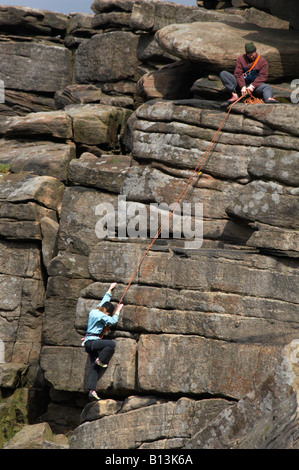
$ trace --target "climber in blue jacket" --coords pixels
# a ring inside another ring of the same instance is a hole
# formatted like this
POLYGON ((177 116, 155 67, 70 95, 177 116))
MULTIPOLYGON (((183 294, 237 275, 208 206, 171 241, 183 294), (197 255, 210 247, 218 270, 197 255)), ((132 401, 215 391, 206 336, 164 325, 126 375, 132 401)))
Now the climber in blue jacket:
POLYGON ((113 316, 114 306, 110 301, 112 296, 112 291, 116 284, 117 283, 112 283, 102 300, 98 305, 98 306, 90 311, 88 322, 87 331, 82 344, 89 355, 92 368, 89 380, 89 397, 100 401, 100 399, 97 394, 96 389, 100 368, 106 368, 108 362, 114 351, 116 344, 114 340, 104 339, 101 337, 105 327, 117 324, 123 304, 119 304, 113 316))

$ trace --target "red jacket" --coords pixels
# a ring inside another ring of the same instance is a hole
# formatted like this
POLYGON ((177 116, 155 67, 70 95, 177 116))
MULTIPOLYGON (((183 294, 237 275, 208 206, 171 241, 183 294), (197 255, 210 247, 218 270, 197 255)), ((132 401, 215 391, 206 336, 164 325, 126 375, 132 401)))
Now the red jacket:
MULTIPOLYGON (((256 88, 267 81, 268 77, 268 62, 261 55, 259 60, 252 71, 252 76, 253 74, 254 80, 250 83, 256 88)), ((237 60, 236 68, 235 69, 234 74, 237 79, 239 87, 248 86, 248 83, 245 82, 244 73, 250 69, 256 59, 252 61, 249 60, 246 54, 242 54, 237 60)))

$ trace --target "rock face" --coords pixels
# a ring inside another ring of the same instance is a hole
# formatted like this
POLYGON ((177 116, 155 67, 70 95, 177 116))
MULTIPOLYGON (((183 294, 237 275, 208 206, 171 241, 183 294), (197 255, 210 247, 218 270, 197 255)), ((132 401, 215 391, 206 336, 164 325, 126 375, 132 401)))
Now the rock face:
POLYGON ((292 28, 298 30, 299 26, 299 18, 298 9, 295 3, 291 0, 285 0, 287 1, 280 0, 276 0, 272 1, 268 0, 244 0, 247 4, 262 10, 265 10, 278 17, 284 19, 288 20, 290 23, 292 28))
MULTIPOLYGON (((270 9, 262 2, 247 2, 222 11, 151 0, 95 0, 92 6, 95 15, 65 15, 20 7, 0 6, 1 42, 0 52, 5 99, 0 107, 0 443, 3 448, 142 449, 253 448, 298 448, 298 283, 299 279, 298 206, 298 110, 287 93, 279 105, 237 103, 231 110, 220 134, 216 133, 228 110, 221 104, 227 93, 219 83, 218 71, 232 66, 248 38, 257 42, 260 50, 271 62, 271 79, 286 81, 297 76, 298 40, 288 25, 265 11, 259 16, 254 8, 270 9), (112 282, 118 282, 111 301, 118 302, 128 287, 120 320, 108 335, 117 345, 107 368, 101 371, 97 385, 100 402, 87 402, 90 359, 81 346, 91 308, 97 305, 112 282), (169 221, 165 218, 176 199, 181 204, 169 221), (160 225, 164 219, 163 229, 155 244, 146 252, 160 225), (178 199, 188 180, 193 188, 178 199)), ((288 21, 290 16, 271 12, 288 21)))
POLYGON ((168 52, 184 60, 195 62, 199 62, 204 65, 208 65, 211 71, 218 72, 226 69, 233 70, 238 56, 244 52, 245 44, 249 40, 254 42, 259 52, 269 63, 269 77, 270 81, 281 80, 285 77, 291 78, 298 75, 298 63, 295 59, 299 42, 297 33, 292 31, 276 31, 274 36, 272 28, 268 30, 251 25, 241 27, 237 24, 223 24, 220 29, 218 22, 210 22, 200 23, 196 22, 191 24, 180 25, 176 24, 163 28, 156 33, 156 39, 159 45, 168 52))

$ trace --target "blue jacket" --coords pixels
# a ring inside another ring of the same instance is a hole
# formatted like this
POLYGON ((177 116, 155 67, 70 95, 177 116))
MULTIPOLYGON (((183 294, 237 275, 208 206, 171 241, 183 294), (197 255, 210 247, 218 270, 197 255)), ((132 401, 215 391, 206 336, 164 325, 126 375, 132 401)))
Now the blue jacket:
MULTIPOLYGON (((112 317, 99 310, 96 308, 90 311, 86 335, 89 334, 84 339, 82 345, 84 345, 86 341, 91 340, 98 340, 101 333, 106 326, 111 326, 117 324, 119 317, 116 313, 112 317)), ((105 302, 110 302, 112 295, 108 290, 100 303, 99 303, 97 307, 101 307, 105 302)))

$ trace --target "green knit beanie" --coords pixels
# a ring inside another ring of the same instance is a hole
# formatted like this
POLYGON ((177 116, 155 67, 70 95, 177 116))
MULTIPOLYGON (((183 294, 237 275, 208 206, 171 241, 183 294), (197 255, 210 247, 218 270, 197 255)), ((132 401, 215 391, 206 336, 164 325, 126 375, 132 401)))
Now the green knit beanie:
POLYGON ((245 44, 245 49, 246 53, 252 53, 256 51, 256 47, 253 42, 250 42, 245 44))

